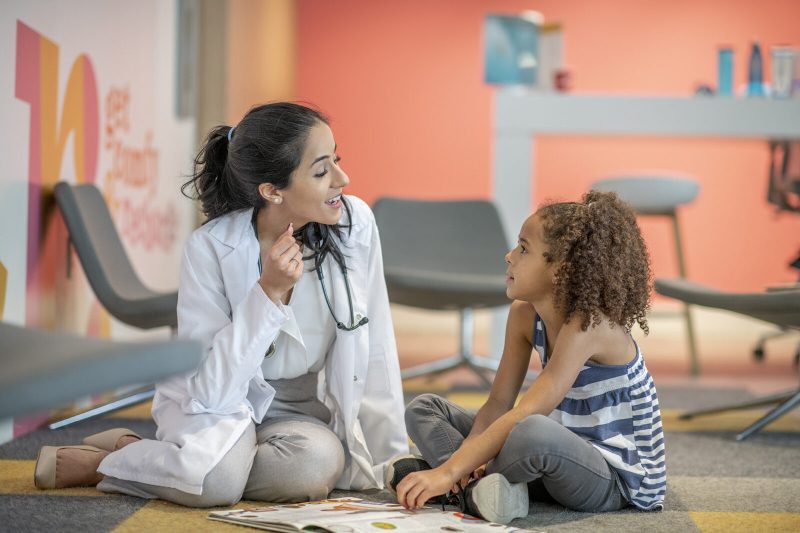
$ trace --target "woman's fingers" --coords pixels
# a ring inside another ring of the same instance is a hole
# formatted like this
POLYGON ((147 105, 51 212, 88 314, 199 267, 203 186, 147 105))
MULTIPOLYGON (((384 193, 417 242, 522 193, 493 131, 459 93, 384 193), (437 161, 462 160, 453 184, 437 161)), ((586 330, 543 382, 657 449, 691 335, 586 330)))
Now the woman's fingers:
POLYGON ((289 265, 289 275, 297 281, 302 274, 303 270, 303 264, 302 255, 298 253, 295 257, 290 260, 289 265))
POLYGON ((274 243, 270 251, 270 257, 274 260, 280 260, 284 258, 291 258, 299 251, 300 247, 293 237, 284 235, 274 243))
POLYGON ((269 297, 275 301, 282 299, 301 277, 304 269, 301 244, 293 237, 293 227, 290 223, 285 231, 279 236, 266 252, 262 252, 263 267, 261 277, 259 281, 269 297))

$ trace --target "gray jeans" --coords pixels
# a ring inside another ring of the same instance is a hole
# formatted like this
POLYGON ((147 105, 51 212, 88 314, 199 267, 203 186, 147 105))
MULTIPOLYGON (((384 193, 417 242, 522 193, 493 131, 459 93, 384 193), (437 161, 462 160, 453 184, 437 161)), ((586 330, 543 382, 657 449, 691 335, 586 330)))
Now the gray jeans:
POLYGON ((195 495, 174 489, 119 479, 107 476, 96 486, 100 491, 121 493, 151 499, 157 498, 192 507, 230 506, 242 499, 272 502, 293 502, 323 499, 328 496, 344 470, 344 451, 341 443, 334 433, 315 417, 297 415, 292 417, 269 420, 257 427, 253 423, 232 448, 205 478, 201 495, 195 495))
MULTIPOLYGON (((629 504, 620 489, 620 481, 616 473, 593 446, 557 422, 543 415, 530 415, 514 426, 499 454, 487 464, 486 474, 500 473, 513 483, 527 482, 531 500, 553 500, 573 510, 594 512, 619 510, 629 504)), ((476 415, 434 394, 423 394, 412 400, 406 409, 405 418, 409 434, 427 462, 434 467, 443 463, 458 449, 471 430, 476 415)))

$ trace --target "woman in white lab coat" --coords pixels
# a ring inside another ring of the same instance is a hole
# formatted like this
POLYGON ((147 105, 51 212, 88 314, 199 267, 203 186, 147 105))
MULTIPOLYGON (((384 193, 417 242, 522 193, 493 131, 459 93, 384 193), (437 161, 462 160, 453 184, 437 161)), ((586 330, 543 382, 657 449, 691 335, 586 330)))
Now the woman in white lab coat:
POLYGON ((142 439, 128 430, 106 432, 84 441, 97 447, 52 447, 41 451, 35 481, 44 488, 99 482, 98 490, 162 499, 197 507, 230 505, 242 498, 269 501, 299 501, 324 498, 334 488, 358 490, 383 487, 384 470, 391 458, 408 451, 399 368, 383 272, 380 243, 372 212, 361 199, 341 195, 349 179, 341 167, 329 121, 315 109, 291 103, 275 103, 252 108, 236 127, 219 126, 212 131, 196 159, 194 177, 184 186, 195 190, 209 221, 190 236, 184 251, 178 302, 179 336, 201 340, 208 352, 199 369, 158 384, 152 412, 158 428, 155 440, 142 439), (80 479, 80 469, 97 474, 80 479))

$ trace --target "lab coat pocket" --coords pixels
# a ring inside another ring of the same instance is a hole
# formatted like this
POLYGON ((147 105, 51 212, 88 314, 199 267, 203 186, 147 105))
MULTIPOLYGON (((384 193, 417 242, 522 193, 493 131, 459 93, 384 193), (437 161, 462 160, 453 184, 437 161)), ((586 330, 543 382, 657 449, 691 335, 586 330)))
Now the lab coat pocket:
POLYGON ((386 360, 385 350, 381 348, 371 352, 369 357, 365 388, 365 392, 387 391, 390 387, 390 383, 386 360))

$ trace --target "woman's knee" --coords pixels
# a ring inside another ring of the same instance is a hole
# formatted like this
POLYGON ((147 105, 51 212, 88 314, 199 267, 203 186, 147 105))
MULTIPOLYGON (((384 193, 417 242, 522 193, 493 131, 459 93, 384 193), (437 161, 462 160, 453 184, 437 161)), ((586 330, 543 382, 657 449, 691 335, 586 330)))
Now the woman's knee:
POLYGON ((203 483, 203 493, 195 497, 191 506, 198 507, 227 506, 237 503, 242 497, 253 462, 256 450, 255 426, 251 425, 222 459, 207 475, 203 483))
POLYGON ((344 471, 345 461, 344 448, 337 436, 329 429, 320 427, 316 435, 312 434, 308 436, 312 444, 306 454, 306 461, 308 478, 316 481, 321 490, 326 487, 327 492, 321 496, 325 496, 333 488, 344 471))
POLYGON ((294 502, 324 499, 336 485, 344 470, 345 463, 344 448, 335 434, 325 427, 308 426, 301 433, 291 434, 276 434, 263 443, 259 445, 254 466, 248 483, 246 495, 248 499, 279 502, 294 502))
POLYGON ((199 495, 182 495, 182 497, 173 499, 172 501, 189 507, 202 508, 226 506, 231 506, 239 502, 242 498, 245 486, 244 484, 234 483, 236 484, 230 484, 205 488, 203 494, 199 495))

